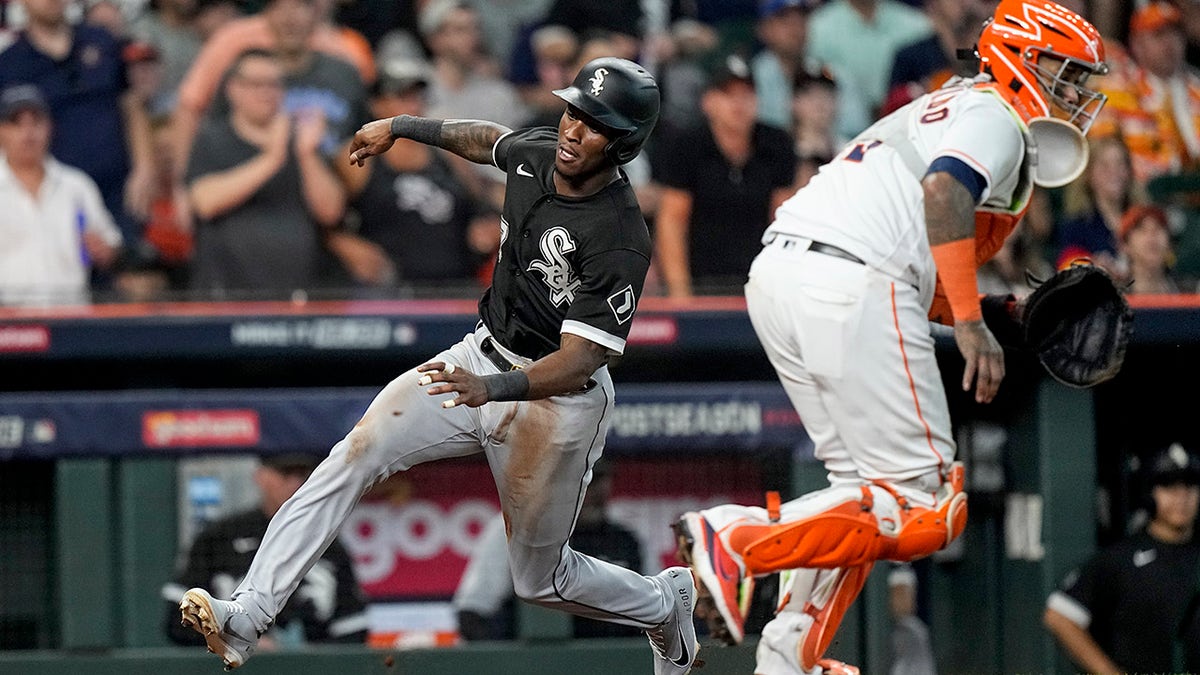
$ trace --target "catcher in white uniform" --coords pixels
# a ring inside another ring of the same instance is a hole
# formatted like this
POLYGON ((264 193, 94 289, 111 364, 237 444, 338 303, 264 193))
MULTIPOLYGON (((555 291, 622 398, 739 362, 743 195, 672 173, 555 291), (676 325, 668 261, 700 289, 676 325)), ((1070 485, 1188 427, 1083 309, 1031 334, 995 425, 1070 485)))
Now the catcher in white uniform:
POLYGON ((1005 374, 1003 349, 983 321, 976 281, 976 266, 994 255, 1024 213, 1033 185, 1060 186, 1079 175, 1087 161, 1084 135, 1104 103, 1104 96, 1084 87, 1089 76, 1106 72, 1101 36, 1087 21, 1050 1, 1002 0, 978 41, 979 76, 953 81, 877 122, 853 141, 807 185, 781 206, 751 269, 745 293, 753 326, 827 470, 831 486, 768 508, 726 505, 687 514, 675 525, 682 555, 703 586, 696 614, 706 610, 715 637, 739 643, 755 577, 786 570, 776 617, 765 626, 757 651, 757 672, 763 675, 858 671, 823 657, 844 614, 861 589, 876 560, 916 560, 944 547, 963 531, 967 514, 961 463, 956 463, 948 406, 938 368, 929 320, 951 325, 965 364, 962 386, 981 403, 992 401, 1005 374))

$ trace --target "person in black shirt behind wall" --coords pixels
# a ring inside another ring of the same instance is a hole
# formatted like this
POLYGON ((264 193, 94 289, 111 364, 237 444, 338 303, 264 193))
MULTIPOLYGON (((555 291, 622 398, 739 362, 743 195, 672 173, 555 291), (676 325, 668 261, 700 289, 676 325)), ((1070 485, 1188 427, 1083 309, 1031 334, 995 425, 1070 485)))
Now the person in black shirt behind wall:
MULTIPOLYGON (((460 635, 467 641, 517 638, 516 615, 513 601, 513 585, 505 551, 506 545, 505 526, 502 514, 498 514, 481 532, 453 598, 460 635)), ((607 507, 613 484, 613 465, 604 457, 593 465, 593 475, 570 540, 571 546, 576 550, 609 563, 633 570, 642 570, 642 549, 636 534, 608 516, 607 507)), ((637 628, 575 616, 573 620, 572 636, 576 638, 627 637, 637 635, 637 628)))
POLYGON ((596 460, 600 458, 612 411, 613 387, 607 360, 622 353, 650 261, 649 234, 631 186, 619 166, 635 157, 657 120, 660 96, 654 79, 637 64, 608 56, 587 63, 569 87, 556 92, 567 104, 558 126, 513 131, 491 122, 401 116, 369 122, 355 134, 349 160, 358 164, 387 150, 401 137, 441 147, 479 164, 491 163, 507 173, 500 248, 491 286, 481 297, 479 328, 428 362, 398 376, 378 394, 361 419, 274 518, 245 580, 226 602, 197 587, 186 592, 180 606, 183 620, 205 636, 210 648, 232 668, 242 664, 288 598, 295 583, 333 537, 365 489, 391 474, 436 459, 485 454, 493 473, 508 531, 508 556, 516 595, 528 602, 645 630, 651 641, 656 675, 683 675, 691 670, 698 646, 693 619, 695 584, 689 569, 673 566, 651 577, 580 554, 567 544, 596 460))
POLYGON ((1060 588, 1050 595, 1044 615, 1044 624, 1072 660, 1087 673, 1155 673, 1200 672, 1200 542, 1196 537, 1197 514, 1200 509, 1200 458, 1177 443, 1154 456, 1148 467, 1152 516, 1145 528, 1127 539, 1097 553, 1080 568, 1068 574, 1060 588))
MULTIPOLYGON (((231 593, 247 571, 271 519, 307 478, 321 458, 310 455, 284 454, 263 457, 253 476, 261 499, 255 507, 215 520, 198 533, 182 560, 174 579, 163 585, 162 596, 167 602, 164 626, 169 640, 182 645, 204 644, 202 639, 179 622, 178 602, 190 586, 206 586, 223 597, 231 593)), ((356 579, 348 553, 335 539, 301 580, 296 592, 280 613, 269 636, 273 646, 284 648, 310 642, 364 643, 368 632, 366 603, 356 579)))

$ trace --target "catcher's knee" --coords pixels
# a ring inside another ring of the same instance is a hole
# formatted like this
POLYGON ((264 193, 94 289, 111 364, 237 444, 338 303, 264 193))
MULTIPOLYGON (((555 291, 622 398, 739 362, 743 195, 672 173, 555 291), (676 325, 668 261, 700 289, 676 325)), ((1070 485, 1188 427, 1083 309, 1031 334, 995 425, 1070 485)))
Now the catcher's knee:
POLYGON ((902 502, 901 519, 895 539, 895 549, 885 556, 889 560, 906 562, 922 558, 946 547, 963 532, 967 519, 967 496, 964 490, 964 469, 960 461, 952 465, 948 478, 938 491, 933 509, 918 507, 905 508, 902 502))

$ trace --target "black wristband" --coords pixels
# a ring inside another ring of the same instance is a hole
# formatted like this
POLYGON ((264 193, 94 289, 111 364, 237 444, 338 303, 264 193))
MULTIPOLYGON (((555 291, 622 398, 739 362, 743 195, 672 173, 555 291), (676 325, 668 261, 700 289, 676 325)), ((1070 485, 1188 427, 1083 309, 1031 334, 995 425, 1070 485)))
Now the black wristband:
POLYGON ((429 145, 437 146, 442 136, 442 120, 426 118, 404 114, 391 118, 390 131, 393 138, 406 138, 429 145))
POLYGON ((529 381, 527 375, 521 370, 514 370, 496 374, 483 376, 482 379, 489 401, 511 401, 524 400, 529 390, 529 381))

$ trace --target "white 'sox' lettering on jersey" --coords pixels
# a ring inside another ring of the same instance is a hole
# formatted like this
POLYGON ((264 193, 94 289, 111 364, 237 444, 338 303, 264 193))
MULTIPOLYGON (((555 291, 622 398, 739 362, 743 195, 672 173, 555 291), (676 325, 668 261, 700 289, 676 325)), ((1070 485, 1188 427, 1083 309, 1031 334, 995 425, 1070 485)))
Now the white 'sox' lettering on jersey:
POLYGON ((534 260, 526 271, 537 271, 542 274, 545 282, 551 289, 550 300, 554 305, 559 306, 564 302, 571 303, 582 282, 575 274, 565 256, 576 249, 576 244, 564 227, 555 227, 546 231, 540 239, 540 249, 544 260, 534 260))

